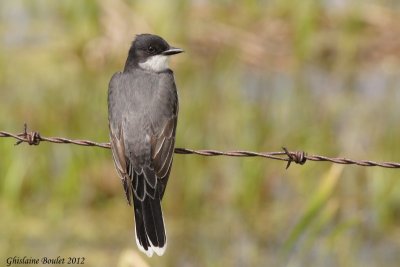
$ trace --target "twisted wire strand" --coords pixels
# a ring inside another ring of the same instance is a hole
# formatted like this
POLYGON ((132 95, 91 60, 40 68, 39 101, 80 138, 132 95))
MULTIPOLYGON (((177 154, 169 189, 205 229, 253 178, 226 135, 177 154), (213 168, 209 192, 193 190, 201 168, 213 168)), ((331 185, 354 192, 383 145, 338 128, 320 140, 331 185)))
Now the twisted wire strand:
MULTIPOLYGON (((283 151, 273 152, 257 152, 241 150, 228 151, 208 150, 197 150, 185 148, 175 148, 174 153, 187 155, 191 154, 203 156, 219 156, 242 157, 261 157, 288 162, 286 168, 288 168, 292 162, 303 165, 307 160, 319 162, 329 162, 339 164, 356 165, 366 167, 400 168, 400 163, 396 162, 379 162, 368 160, 355 160, 346 158, 334 157, 329 157, 317 155, 308 155, 302 151, 288 151, 284 146, 283 151)), ((39 133, 34 131, 28 132, 26 124, 24 126, 24 132, 19 134, 15 134, 3 131, 0 131, 0 137, 13 138, 17 140, 15 146, 25 142, 31 145, 38 145, 42 142, 48 142, 62 144, 73 144, 83 146, 92 146, 110 149, 110 143, 101 143, 88 140, 74 140, 62 137, 42 137, 39 133)))

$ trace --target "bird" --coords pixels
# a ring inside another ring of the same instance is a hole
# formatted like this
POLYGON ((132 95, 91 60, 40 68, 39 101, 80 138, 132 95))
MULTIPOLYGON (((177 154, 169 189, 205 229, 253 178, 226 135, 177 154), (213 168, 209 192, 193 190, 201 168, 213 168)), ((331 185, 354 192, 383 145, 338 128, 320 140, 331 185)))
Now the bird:
POLYGON ((131 44, 123 71, 115 73, 109 82, 108 95, 108 116, 111 148, 114 164, 123 186, 128 204, 133 206, 135 222, 135 235, 138 248, 150 258, 154 253, 160 256, 164 254, 167 244, 167 239, 161 204, 170 174, 173 158, 179 105, 174 73, 169 67, 168 60, 170 56, 181 53, 182 49, 170 46, 162 37, 148 33, 137 35, 131 44))

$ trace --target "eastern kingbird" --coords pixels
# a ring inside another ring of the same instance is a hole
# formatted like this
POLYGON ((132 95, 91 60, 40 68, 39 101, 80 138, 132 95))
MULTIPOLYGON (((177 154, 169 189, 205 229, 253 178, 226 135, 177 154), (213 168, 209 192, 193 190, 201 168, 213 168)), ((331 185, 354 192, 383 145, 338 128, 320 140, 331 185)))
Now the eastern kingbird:
POLYGON ((136 36, 130 48, 123 72, 119 72, 113 75, 109 84, 108 97, 108 112, 111 146, 114 163, 123 185, 129 205, 134 206, 136 241, 139 249, 151 257, 154 251, 160 257, 164 252, 167 245, 165 228, 161 206, 161 200, 164 194, 171 168, 173 158, 178 111, 178 99, 173 72, 168 66, 168 56, 183 52, 182 49, 171 47, 165 40, 158 36, 149 34, 141 34, 136 36))

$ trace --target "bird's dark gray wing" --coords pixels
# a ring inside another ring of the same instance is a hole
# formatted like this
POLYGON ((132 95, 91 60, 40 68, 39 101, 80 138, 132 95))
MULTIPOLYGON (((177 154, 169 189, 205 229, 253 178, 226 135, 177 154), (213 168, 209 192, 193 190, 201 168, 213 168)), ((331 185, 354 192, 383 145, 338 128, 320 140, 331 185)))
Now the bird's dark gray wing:
POLYGON ((160 185, 159 187, 160 199, 162 199, 167 184, 170 171, 172 164, 174 151, 175 139, 176 128, 177 122, 177 108, 176 113, 166 122, 160 134, 152 136, 151 141, 151 148, 152 162, 158 182, 160 185))
POLYGON ((132 166, 125 156, 125 149, 123 139, 123 131, 122 127, 118 127, 117 133, 110 129, 110 135, 111 147, 114 164, 117 170, 118 175, 121 179, 127 199, 129 204, 132 205, 132 179, 130 175, 127 170, 130 170, 132 166))
POLYGON ((129 161, 127 160, 126 155, 124 140, 124 134, 122 124, 122 118, 121 109, 116 108, 117 101, 114 99, 117 93, 118 87, 122 81, 122 74, 119 72, 114 74, 109 84, 108 99, 109 120, 110 140, 113 159, 117 172, 122 181, 128 203, 132 206, 132 189, 131 191, 132 183, 131 178, 128 173, 128 170, 130 170, 131 165, 129 161))

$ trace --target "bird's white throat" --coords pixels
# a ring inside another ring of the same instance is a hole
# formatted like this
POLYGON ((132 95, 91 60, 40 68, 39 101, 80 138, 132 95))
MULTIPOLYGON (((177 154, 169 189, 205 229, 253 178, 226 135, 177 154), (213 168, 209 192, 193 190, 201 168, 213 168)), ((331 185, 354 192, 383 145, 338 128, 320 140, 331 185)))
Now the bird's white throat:
POLYGON ((160 72, 165 70, 169 68, 168 63, 168 56, 162 55, 155 55, 150 57, 144 62, 138 64, 143 69, 151 71, 160 72))

